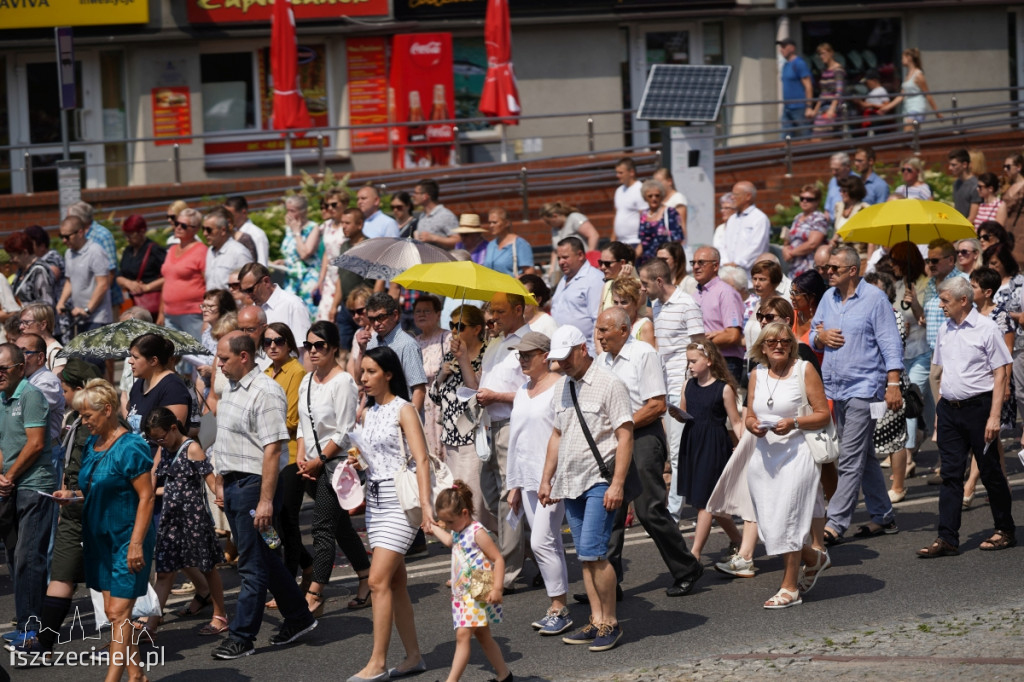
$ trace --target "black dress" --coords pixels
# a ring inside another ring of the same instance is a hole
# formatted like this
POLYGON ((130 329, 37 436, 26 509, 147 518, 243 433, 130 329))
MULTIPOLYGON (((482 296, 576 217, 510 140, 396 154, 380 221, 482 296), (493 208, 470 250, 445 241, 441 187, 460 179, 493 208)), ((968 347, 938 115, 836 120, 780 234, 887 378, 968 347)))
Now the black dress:
POLYGON ((207 505, 205 477, 214 470, 209 460, 195 461, 187 458, 187 449, 194 441, 186 439, 176 454, 161 447, 161 459, 156 472, 158 478, 162 478, 164 488, 162 512, 160 518, 154 555, 157 572, 163 573, 175 571, 188 567, 196 567, 203 572, 212 571, 222 554, 216 540, 211 514, 207 505))
POLYGON ((679 452, 679 494, 684 497, 690 505, 699 510, 704 509, 731 455, 732 448, 727 425, 727 416, 723 396, 725 382, 718 380, 702 388, 694 378, 685 385, 686 410, 693 418, 684 431, 679 452))

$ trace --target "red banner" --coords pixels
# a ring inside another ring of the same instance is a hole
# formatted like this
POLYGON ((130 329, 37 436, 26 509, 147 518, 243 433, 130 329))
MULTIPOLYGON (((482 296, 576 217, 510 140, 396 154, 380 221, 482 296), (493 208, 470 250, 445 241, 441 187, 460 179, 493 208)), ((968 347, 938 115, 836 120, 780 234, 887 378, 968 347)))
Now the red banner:
POLYGON ((192 139, 180 139, 181 136, 188 136, 192 135, 191 122, 190 92, 188 87, 164 87, 151 89, 153 136, 157 138, 178 138, 172 139, 155 141, 155 145, 187 144, 191 143, 192 139))
MULTIPOLYGON (((363 125, 384 124, 388 123, 387 95, 388 91, 387 76, 387 39, 382 37, 350 38, 346 40, 348 83, 349 125, 363 125)), ((388 142, 386 127, 357 129, 351 130, 351 150, 357 152, 386 150, 388 142)))
POLYGON ((395 169, 454 165, 454 131, 452 123, 434 124, 430 122, 454 118, 454 78, 451 33, 403 34, 394 36, 388 102, 390 120, 418 124, 392 128, 393 162, 395 169))
MULTIPOLYGON (((190 23, 204 24, 217 23, 269 22, 272 12, 273 0, 187 0, 187 16, 190 23)), ((348 16, 389 16, 389 7, 388 0, 292 0, 292 7, 297 21, 330 19, 348 16)))

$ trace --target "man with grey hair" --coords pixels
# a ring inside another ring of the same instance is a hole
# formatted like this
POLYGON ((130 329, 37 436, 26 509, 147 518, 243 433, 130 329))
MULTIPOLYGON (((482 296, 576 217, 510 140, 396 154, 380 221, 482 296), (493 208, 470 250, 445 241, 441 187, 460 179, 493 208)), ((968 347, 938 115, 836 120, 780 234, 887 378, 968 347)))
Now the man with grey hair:
POLYGON ((79 333, 105 325, 113 321, 110 288, 114 277, 110 270, 107 256, 99 245, 86 237, 87 224, 80 217, 70 216, 62 221, 59 228, 60 237, 68 247, 65 253, 65 269, 66 277, 61 295, 55 307, 58 314, 70 313, 79 333))
POLYGON ((241 308, 237 314, 238 330, 250 337, 256 345, 254 358, 257 365, 263 371, 273 363, 266 355, 261 346, 262 337, 268 323, 266 314, 259 306, 249 305, 241 308))
POLYGON ((932 558, 958 554, 965 477, 970 466, 972 450, 980 470, 981 479, 987 491, 995 528, 994 533, 979 546, 982 551, 1000 550, 1016 545, 1015 524, 1011 513, 1012 499, 996 442, 999 437, 1003 390, 1012 359, 999 328, 990 318, 981 315, 973 304, 972 284, 962 278, 949 278, 939 286, 939 304, 947 318, 940 327, 932 363, 943 367, 936 423, 941 466, 942 487, 939 494, 938 538, 929 546, 918 550, 919 557, 932 558))
POLYGON ((898 532, 894 513, 880 465, 873 452, 875 423, 870 407, 872 403, 884 400, 889 409, 898 410, 902 405, 900 378, 903 368, 903 348, 891 305, 882 290, 863 281, 859 276, 860 255, 852 246, 845 245, 834 248, 827 267, 830 288, 824 295, 811 323, 810 344, 819 351, 824 351, 822 371, 826 396, 834 401, 834 412, 840 441, 837 465, 839 477, 837 490, 829 502, 825 539, 828 545, 837 544, 849 527, 862 485, 871 521, 858 530, 855 537, 871 537, 898 532))
POLYGON ((233 237, 234 229, 231 214, 222 207, 216 207, 203 217, 203 232, 209 248, 206 255, 205 278, 207 291, 227 288, 228 277, 231 272, 255 260, 255 255, 233 237))
POLYGON ((850 176, 851 174, 859 177, 856 173, 851 173, 851 160, 849 155, 844 152, 836 152, 830 158, 830 169, 832 176, 828 184, 824 208, 830 222, 835 219, 834 206, 840 200, 839 192, 839 182, 850 176))
POLYGON ((721 255, 721 263, 728 265, 738 265, 748 272, 758 256, 768 250, 771 227, 768 217, 754 205, 756 197, 756 189, 752 183, 747 181, 740 181, 734 185, 732 191, 736 206, 735 212, 726 223, 722 240, 721 255))
MULTIPOLYGON (((78 201, 68 207, 67 216, 74 216, 79 218, 87 228, 85 235, 86 239, 99 245, 107 256, 110 266, 111 281, 115 283, 119 266, 118 262, 116 242, 111 232, 95 220, 93 207, 85 201, 78 201)), ((110 291, 112 305, 116 310, 124 302, 123 293, 118 285, 112 284, 110 291)))

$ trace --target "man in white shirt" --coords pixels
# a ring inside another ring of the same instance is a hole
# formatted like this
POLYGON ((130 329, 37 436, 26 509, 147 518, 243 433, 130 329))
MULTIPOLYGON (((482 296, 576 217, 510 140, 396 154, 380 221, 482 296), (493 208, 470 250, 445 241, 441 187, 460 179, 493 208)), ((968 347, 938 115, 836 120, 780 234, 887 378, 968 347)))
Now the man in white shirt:
POLYGON ((635 246, 639 244, 639 228, 641 213, 646 210, 648 206, 642 195, 642 183, 637 179, 635 162, 630 157, 624 157, 618 161, 615 167, 616 176, 621 185, 615 190, 614 199, 615 211, 613 240, 622 242, 630 246, 635 246))
MULTIPOLYGON (((633 462, 642 485, 642 492, 632 501, 637 517, 655 543, 673 579, 673 585, 666 591, 669 597, 682 596, 690 592, 703 570, 698 560, 688 551, 680 530, 667 508, 667 496, 663 476, 667 455, 666 438, 662 420, 666 412, 666 384, 657 352, 650 344, 632 337, 630 319, 624 309, 616 306, 604 310, 597 319, 596 336, 604 350, 595 362, 615 374, 627 387, 633 412, 633 462)), ((609 543, 609 558, 621 584, 623 573, 621 559, 625 536, 625 519, 628 505, 623 505, 618 511, 609 543)))
POLYGON ((265 266, 268 264, 269 252, 269 240, 265 232, 251 221, 248 216, 248 205, 245 196, 237 195, 228 198, 225 202, 224 207, 231 216, 233 226, 236 232, 240 232, 247 235, 252 239, 257 251, 256 261, 265 266))
MULTIPOLYGON (((238 329, 251 338, 256 346, 254 360, 260 371, 264 371, 272 364, 272 360, 265 354, 261 345, 263 334, 267 326, 266 313, 259 307, 255 305, 246 305, 239 309, 237 314, 238 324, 238 329)), ((304 351, 299 343, 299 352, 304 351)))
MULTIPOLYGON (((656 341, 666 380, 667 398, 673 405, 678 403, 687 370, 686 348, 689 343, 703 341, 705 337, 701 309, 693 297, 671 283, 671 275, 664 260, 654 258, 641 266, 639 274, 642 288, 641 294, 648 296, 655 301, 653 309, 656 341)), ((668 497, 668 511, 678 520, 681 512, 682 498, 678 494, 678 456, 683 424, 670 417, 664 417, 664 424, 668 439, 669 459, 672 466, 672 482, 668 497)))
POLYGON ((735 212, 728 220, 725 225, 721 251, 721 260, 723 265, 736 265, 748 271, 760 255, 768 250, 771 227, 768 217, 754 205, 756 190, 753 184, 747 181, 740 181, 734 185, 732 191, 735 201, 735 212))
POLYGON ((293 333, 298 346, 300 361, 304 355, 302 345, 306 340, 311 321, 308 308, 300 298, 293 293, 282 288, 271 281, 268 268, 258 263, 249 263, 241 269, 239 274, 240 290, 251 297, 253 301, 266 315, 267 323, 280 322, 286 324, 293 333))
POLYGON ((500 343, 490 343, 483 357, 478 387, 473 385, 477 380, 470 375, 464 375, 466 386, 477 389, 476 402, 485 408, 490 424, 489 430, 492 452, 490 459, 482 465, 480 483, 487 505, 498 520, 499 547, 505 560, 505 588, 511 588, 522 569, 524 557, 523 524, 518 524, 514 529, 506 522, 510 509, 507 500, 506 479, 509 436, 509 421, 516 391, 527 381, 515 353, 509 348, 517 344, 530 329, 524 318, 525 299, 520 295, 497 293, 490 300, 490 311, 499 330, 504 336, 500 343))
POLYGON ((217 207, 203 217, 203 232, 209 248, 206 257, 205 277, 207 290, 227 288, 228 277, 231 272, 252 261, 253 257, 249 250, 232 237, 233 228, 231 215, 225 208, 217 207))
POLYGON ((399 238, 399 228, 394 218, 385 214, 380 209, 381 203, 379 191, 372 185, 366 185, 358 190, 356 202, 358 207, 364 215, 364 219, 362 231, 367 238, 388 237, 399 238))

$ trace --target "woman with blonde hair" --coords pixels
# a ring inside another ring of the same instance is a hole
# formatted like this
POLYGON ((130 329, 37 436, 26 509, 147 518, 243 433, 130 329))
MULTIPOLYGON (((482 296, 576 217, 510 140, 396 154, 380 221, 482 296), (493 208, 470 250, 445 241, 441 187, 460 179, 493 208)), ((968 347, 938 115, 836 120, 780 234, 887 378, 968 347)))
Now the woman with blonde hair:
POLYGON ((819 98, 812 109, 814 124, 814 131, 816 135, 832 133, 841 121, 845 108, 845 104, 841 98, 845 95, 845 88, 846 72, 843 66, 836 60, 834 48, 828 43, 822 43, 817 48, 816 53, 822 64, 822 68, 819 77, 819 98))
POLYGON ((63 346, 53 335, 55 319, 53 306, 43 303, 31 303, 24 306, 20 312, 19 325, 22 334, 31 333, 41 336, 46 343, 46 368, 58 375, 66 364, 68 359, 57 357, 63 346))
POLYGON ((920 124, 925 121, 928 105, 935 111, 936 118, 942 119, 942 115, 938 111, 938 106, 929 91, 927 82, 923 71, 920 52, 918 48, 908 48, 903 51, 901 62, 907 74, 901 85, 901 94, 879 108, 879 113, 884 114, 894 110, 901 105, 905 132, 912 131, 915 123, 920 124))
POLYGON ((929 200, 933 197, 931 187, 923 180, 924 170, 924 165, 919 157, 911 156, 901 161, 900 172, 903 183, 897 186, 889 197, 889 201, 907 198, 925 200, 929 200))
POLYGON ((540 217, 552 231, 552 254, 547 273, 550 281, 553 285, 561 273, 557 266, 556 252, 558 243, 564 239, 572 236, 576 236, 586 243, 586 251, 592 251, 597 250, 600 238, 599 234, 590 220, 575 207, 561 201, 556 201, 543 204, 540 211, 540 217))
POLYGON ((640 282, 633 276, 619 277, 612 281, 610 289, 612 304, 623 308, 629 316, 632 324, 631 335, 635 338, 656 347, 656 340, 654 332, 654 326, 650 319, 640 315, 643 301, 640 292, 640 282))

